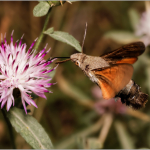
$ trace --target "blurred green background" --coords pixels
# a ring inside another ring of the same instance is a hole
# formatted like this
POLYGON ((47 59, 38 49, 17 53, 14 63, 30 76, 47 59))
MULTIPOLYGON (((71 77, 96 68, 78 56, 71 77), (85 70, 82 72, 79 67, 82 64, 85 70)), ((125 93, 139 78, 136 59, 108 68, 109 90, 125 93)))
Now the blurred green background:
MULTIPOLYGON (((101 96, 101 92, 99 88, 86 77, 81 70, 70 61, 60 65, 56 70, 52 82, 57 82, 57 84, 51 87, 52 94, 47 94, 47 101, 41 98, 37 98, 36 101, 39 108, 37 109, 32 108, 31 114, 42 124, 56 148, 101 148, 105 149, 124 148, 150 148, 150 102, 148 101, 144 109, 136 111, 120 103, 120 101, 116 102, 114 100, 104 101, 101 96)), ((82 44, 83 35, 84 35, 85 22, 88 22, 87 33, 84 46, 84 53, 93 56, 99 56, 117 48, 136 39, 125 37, 123 33, 117 40, 109 37, 109 32, 119 30, 127 33, 129 32, 134 34, 134 30, 132 26, 133 19, 131 13, 132 10, 136 11, 140 16, 145 10, 145 2, 135 1, 131 2, 127 1, 117 1, 113 2, 105 1, 99 1, 95 2, 91 1, 78 1, 71 4, 67 2, 60 6, 52 8, 50 19, 48 24, 48 28, 53 27, 55 31, 62 31, 67 32, 76 38, 82 44)), ((17 41, 25 33, 23 43, 27 43, 28 49, 31 44, 40 34, 42 30, 45 18, 46 17, 33 17, 33 9, 39 2, 25 1, 12 2, 6 1, 0 1, 0 33, 4 34, 7 33, 7 39, 10 43, 10 36, 13 29, 14 31, 14 41, 17 41)), ((134 65, 135 70, 133 77, 134 81, 141 86, 141 91, 150 94, 150 64, 143 62, 143 60, 150 60, 150 48, 147 47, 146 52, 140 56, 138 61, 134 65)), ((44 58, 47 59, 50 57, 68 57, 72 54, 77 52, 74 48, 64 43, 57 41, 46 35, 45 36, 38 50, 41 50, 48 42, 48 47, 51 47, 51 52, 44 58)), ((12 148, 7 127, 4 121, 1 112, 0 114, 0 148, 4 148, 7 149, 12 148)), ((16 146, 20 149, 24 149, 31 148, 18 133, 14 130, 16 146)))

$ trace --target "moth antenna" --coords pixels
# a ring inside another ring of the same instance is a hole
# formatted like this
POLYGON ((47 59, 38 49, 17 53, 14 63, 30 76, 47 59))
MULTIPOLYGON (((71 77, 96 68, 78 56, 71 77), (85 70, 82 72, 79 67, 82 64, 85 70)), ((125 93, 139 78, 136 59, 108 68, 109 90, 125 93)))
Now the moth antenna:
POLYGON ((70 58, 62 61, 58 61, 54 64, 58 64, 63 63, 67 61, 72 60, 70 58))
POLYGON ((86 35, 87 29, 87 23, 86 21, 85 27, 85 31, 82 44, 82 54, 83 52, 83 48, 86 35))

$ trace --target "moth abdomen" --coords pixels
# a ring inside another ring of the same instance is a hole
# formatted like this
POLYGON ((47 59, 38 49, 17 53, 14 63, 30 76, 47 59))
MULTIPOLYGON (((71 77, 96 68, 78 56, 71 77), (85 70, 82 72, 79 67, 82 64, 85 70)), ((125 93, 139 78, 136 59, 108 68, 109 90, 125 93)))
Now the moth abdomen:
POLYGON ((132 81, 132 83, 131 87, 128 86, 128 85, 122 90, 117 94, 118 95, 116 96, 121 98, 121 102, 126 104, 128 106, 132 106, 132 108, 137 109, 139 109, 145 107, 146 102, 147 104, 148 99, 148 95, 140 91, 140 86, 136 84, 133 80, 132 80, 131 79, 129 84, 131 84, 132 81))

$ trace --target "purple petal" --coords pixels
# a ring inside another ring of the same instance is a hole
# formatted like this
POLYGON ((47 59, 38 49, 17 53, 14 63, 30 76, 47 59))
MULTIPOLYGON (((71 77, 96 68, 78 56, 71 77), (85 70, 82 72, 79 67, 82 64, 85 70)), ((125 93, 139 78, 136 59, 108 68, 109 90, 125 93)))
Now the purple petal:
POLYGON ((27 114, 27 110, 26 107, 25 102, 22 97, 22 103, 26 114, 27 114))
POLYGON ((23 73, 29 68, 29 64, 25 66, 23 73))
POLYGON ((12 104, 12 102, 11 97, 8 97, 7 104, 7 110, 8 112, 10 108, 12 104))
POLYGON ((2 101, 1 106, 1 110, 3 108, 7 100, 6 98, 2 101))
POLYGON ((19 51, 17 51, 16 55, 16 59, 19 53, 19 51))
POLYGON ((49 86, 57 84, 58 83, 49 83, 46 85, 50 85, 49 86))
POLYGON ((15 48, 16 50, 18 40, 17 40, 15 44, 15 48))
POLYGON ((38 108, 36 104, 33 100, 30 100, 30 103, 37 108, 38 108))
POLYGON ((17 64, 16 70, 15 74, 16 72, 17 74, 18 66, 17 64))
POLYGON ((48 73, 52 72, 54 69, 54 68, 48 71, 46 72, 48 73))
POLYGON ((12 68, 16 60, 15 58, 12 63, 12 68))
POLYGON ((14 29, 11 34, 11 43, 13 43, 13 37, 14 29))
POLYGON ((4 39, 4 40, 7 45, 6 34, 5 32, 4 39))
POLYGON ((25 46, 25 44, 23 44, 21 49, 23 50, 25 46))
POLYGON ((1 45, 1 46, 4 51, 5 48, 2 40, 1 45))
POLYGON ((37 37, 31 45, 28 51, 30 51, 27 53, 31 53, 30 52, 38 38, 37 37))
POLYGON ((45 63, 44 66, 46 66, 50 64, 51 63, 53 62, 51 61, 49 61, 45 63))
POLYGON ((43 73, 47 72, 47 70, 45 70, 41 73, 43 73))
POLYGON ((7 77, 7 71, 5 69, 5 74, 7 77))
POLYGON ((23 34, 20 40, 19 45, 20 46, 21 46, 23 37, 24 37, 24 34, 23 34))
POLYGON ((43 58, 47 53, 46 51, 41 57, 43 58))
POLYGON ((10 53, 7 58, 7 63, 9 64, 10 53))

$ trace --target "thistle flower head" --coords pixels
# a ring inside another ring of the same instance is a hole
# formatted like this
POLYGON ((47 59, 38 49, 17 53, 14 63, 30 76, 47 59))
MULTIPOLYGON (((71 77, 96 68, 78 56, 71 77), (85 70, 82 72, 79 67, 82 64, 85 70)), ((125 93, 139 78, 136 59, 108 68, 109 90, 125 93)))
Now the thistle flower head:
POLYGON ((32 92, 41 97, 45 98, 47 97, 43 94, 46 92, 50 93, 51 92, 46 89, 49 87, 54 84, 48 82, 52 79, 46 74, 54 70, 55 68, 51 69, 47 66, 53 61, 46 61, 42 58, 50 51, 45 51, 46 47, 42 50, 39 53, 35 54, 35 51, 32 49, 36 41, 36 40, 31 44, 30 48, 26 51, 27 47, 26 44, 22 44, 22 40, 23 36, 22 36, 20 41, 13 44, 13 32, 12 32, 10 44, 7 44, 6 37, 5 35, 4 40, 5 41, 2 40, 0 47, 0 97, 1 107, 2 109, 6 103, 7 112, 13 104, 14 107, 15 101, 15 97, 14 92, 17 88, 20 92, 20 95, 23 106, 26 113, 27 113, 26 107, 26 103, 30 105, 33 104, 36 108, 37 106, 35 103, 31 98, 31 94, 32 92))

